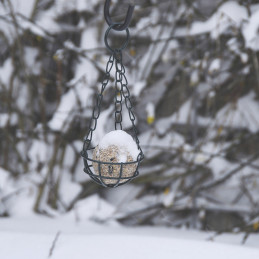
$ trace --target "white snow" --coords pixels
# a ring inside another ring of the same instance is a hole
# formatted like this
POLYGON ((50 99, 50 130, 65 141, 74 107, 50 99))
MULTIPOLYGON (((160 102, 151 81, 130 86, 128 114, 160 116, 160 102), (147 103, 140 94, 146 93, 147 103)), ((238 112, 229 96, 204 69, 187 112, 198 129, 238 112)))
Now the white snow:
POLYGON ((159 119, 156 124, 156 130, 161 134, 165 134, 170 128, 173 123, 186 123, 190 122, 191 115, 192 109, 192 102, 190 98, 189 100, 188 100, 180 106, 180 109, 172 115, 166 118, 159 119))
POLYGON ((214 157, 214 158, 210 160, 209 165, 213 172, 215 177, 214 180, 220 178, 224 173, 229 172, 235 168, 236 168, 236 165, 234 164, 232 164, 225 159, 220 157, 214 157))
POLYGON ((93 92, 93 90, 85 85, 83 82, 79 82, 75 86, 62 96, 62 97, 61 101, 54 115, 48 124, 51 129, 53 130, 60 131, 64 130, 63 131, 67 129, 67 127, 71 121, 69 120, 73 117, 72 114, 74 112, 81 106, 82 107, 86 107, 93 92))
POLYGON ((97 0, 87 0, 89 1, 81 0, 73 0, 68 2, 67 0, 59 0, 54 2, 56 6, 55 6, 57 13, 62 13, 76 10, 77 11, 79 12, 88 10, 89 11, 94 12, 94 8, 96 4, 97 5, 99 1, 97 0))
POLYGON ((74 208, 74 209, 75 210, 70 213, 73 217, 73 213, 74 214, 77 220, 80 221, 90 220, 95 221, 102 221, 109 220, 109 218, 113 218, 112 217, 115 212, 115 207, 110 204, 103 199, 102 199, 96 194, 93 195, 77 202, 74 208))
POLYGON ((25 62, 27 66, 27 68, 30 72, 31 73, 36 75, 40 74, 41 70, 41 66, 40 62, 37 62, 38 50, 38 49, 30 47, 26 47, 24 50, 25 52, 24 56, 25 62))
POLYGON ((52 152, 52 151, 48 144, 41 140, 33 140, 31 146, 28 151, 28 157, 30 158, 32 167, 36 167, 40 162, 46 162, 52 152))
POLYGON ((5 190, 5 187, 7 183, 7 181, 9 177, 9 172, 5 170, 2 168, 0 168, 0 198, 2 198, 2 196, 5 190))
MULTIPOLYGON (((147 158, 151 158, 161 152, 160 147, 164 150, 168 150, 178 148, 184 145, 185 141, 183 136, 175 132, 171 131, 164 136, 165 137, 160 137, 151 130, 149 130, 138 137, 142 146, 151 147, 145 153, 145 157, 147 158), (152 148, 153 145, 156 148, 152 148)), ((157 130, 161 129, 161 132, 158 131, 158 133, 162 134, 162 129, 164 124, 160 124, 160 125, 157 130)), ((186 147, 188 146, 186 143, 186 147)), ((142 169, 142 173, 143 175, 143 171, 142 169)), ((150 171, 149 169, 148 172, 150 171)))
POLYGON ((102 149, 108 148, 109 146, 114 145, 120 148, 119 149, 119 150, 122 154, 121 158, 120 156, 121 161, 118 162, 126 162, 124 154, 125 153, 124 151, 128 152, 132 156, 133 160, 136 160, 139 153, 139 151, 137 145, 133 139, 129 134, 122 130, 115 130, 108 133, 103 137, 99 143, 99 148, 102 149))
POLYGON ((147 116, 150 117, 155 117, 155 107, 153 103, 152 102, 148 102, 150 103, 147 103, 146 108, 147 116))
POLYGON ((132 94, 136 96, 139 96, 142 91, 146 86, 146 81, 140 81, 135 83, 134 84, 132 90, 132 94))
POLYGON ((9 114, 5 113, 0 113, 0 128, 1 128, 5 127, 7 123, 9 118, 9 114))
POLYGON ((240 58, 242 62, 243 64, 244 62, 244 64, 248 62, 249 58, 248 54, 243 52, 240 53, 240 58))
POLYGON ((35 201, 36 189, 34 183, 30 179, 28 182, 28 175, 22 179, 15 179, 11 178, 9 172, 8 174, 4 169, 0 168, 0 211, 3 204, 6 209, 6 211, 9 215, 17 217, 29 217, 33 215, 33 206, 35 201))
POLYGON ((110 258, 141 259, 145 258, 152 259, 164 258, 197 259, 233 259, 245 259, 243 258, 255 259, 259 259, 258 239, 258 235, 251 235, 247 241, 248 245, 242 247, 239 245, 242 236, 230 234, 221 235, 219 238, 215 237, 213 241, 206 241, 213 233, 203 233, 195 231, 181 230, 166 228, 145 227, 131 228, 127 228, 116 225, 99 225, 89 221, 85 221, 77 220, 76 222, 70 218, 62 217, 55 219, 34 216, 28 218, 0 219, 0 239, 1 259, 44 259, 48 258, 54 240, 58 232, 60 232, 53 249, 52 254, 49 258, 58 259, 69 259, 74 258, 79 259, 92 258, 90 259, 110 258))
MULTIPOLYGON (((23 28, 25 30, 29 30, 36 35, 41 37, 45 37, 48 38, 45 31, 48 31, 48 27, 43 28, 43 27, 41 26, 45 24, 35 22, 35 23, 32 22, 28 20, 26 20, 22 17, 17 17, 18 22, 19 21, 21 28, 23 28)), ((55 29, 57 27, 56 25, 55 29)))
MULTIPOLYGON (((180 36, 195 35, 200 34, 209 33, 213 39, 216 39, 228 29, 232 27, 237 29, 241 28, 243 36, 245 40, 245 46, 255 51, 259 51, 259 35, 258 31, 259 27, 259 11, 258 7, 252 8, 251 9, 252 14, 249 18, 246 6, 242 5, 235 1, 227 1, 220 6, 217 10, 208 20, 204 21, 197 21, 192 24, 190 30, 181 28, 176 30, 176 36, 180 36)), ((240 52, 236 44, 233 44, 236 46, 230 47, 237 55, 240 52)), ((241 56, 242 62, 247 63, 243 59, 242 54, 241 56)), ((236 40, 234 37, 232 43, 236 40)))
POLYGON ((248 129, 252 132, 254 133, 259 131, 259 121, 257 112, 259 108, 259 103, 255 99, 255 94, 254 92, 250 92, 250 93, 243 97, 239 99, 238 100, 237 102, 232 104, 228 104, 224 107, 217 113, 216 118, 215 120, 217 125, 223 125, 223 126, 247 128, 248 129))
POLYGON ((7 205, 8 203, 8 212, 11 216, 22 217, 28 217, 32 215, 33 215, 33 209, 35 202, 35 198, 34 200, 35 195, 37 192, 36 187, 31 184, 27 183, 27 186, 22 187, 21 186, 19 195, 14 195, 14 197, 13 198, 8 200, 7 205))
POLYGON ((72 180, 72 178, 71 174, 68 173, 64 174, 65 173, 61 174, 61 178, 59 190, 59 196, 63 203, 64 203, 67 205, 68 205, 75 199, 82 189, 82 186, 72 180))
POLYGON ((175 51, 179 48, 179 44, 177 40, 170 40, 168 43, 168 45, 165 51, 162 56, 162 60, 165 64, 166 63, 174 56, 173 53, 175 51))
POLYGON ((192 71, 190 76, 190 80, 191 86, 193 86, 197 85, 197 82, 198 84, 200 79, 199 76, 199 71, 200 70, 196 69, 192 71))
POLYGON ((248 18, 248 16, 247 11, 245 7, 238 4, 237 2, 233 1, 226 1, 228 2, 222 4, 218 9, 215 14, 210 17, 207 21, 203 22, 194 22, 192 25, 190 30, 188 34, 193 35, 205 33, 210 33, 212 38, 216 38, 221 34, 225 32, 230 26, 239 27, 242 22, 248 18))
POLYGON ((217 59, 214 59, 211 63, 208 70, 211 74, 218 71, 220 69, 221 61, 218 57, 217 59))
POLYGON ((243 36, 244 36, 246 47, 251 49, 257 51, 259 50, 259 35, 258 31, 259 27, 259 10, 256 10, 249 19, 248 23, 245 24, 242 31, 243 36))
POLYGON ((18 117, 16 113, 6 114, 8 113, 0 113, 0 128, 2 128, 6 126, 8 122, 10 126, 12 126, 17 124, 18 120, 18 117))
POLYGON ((12 60, 13 59, 9 58, 4 62, 3 66, 0 67, 0 79, 1 83, 3 83, 8 89, 9 85, 10 78, 13 72, 13 67, 12 60))
MULTIPOLYGON (((254 133, 259 131, 259 120, 257 114, 258 108, 259 110, 259 105, 255 98, 256 98, 255 92, 251 91, 250 93, 238 99, 237 102, 224 106, 216 115, 215 119, 208 119, 200 116, 197 118, 200 125, 203 125, 210 128, 217 127, 217 128, 221 126, 238 128, 239 127, 248 129, 254 133)), ((156 122, 155 127, 157 132, 162 135, 166 133, 174 123, 191 123, 193 114, 192 113, 192 100, 190 99, 181 105, 179 110, 172 115, 168 117, 160 119, 156 122)), ((212 98, 214 93, 208 90, 208 94, 212 93, 212 98)), ((212 130, 210 133, 214 134, 212 130)), ((202 84, 198 85, 202 87, 202 84)))
POLYGON ((0 128, 2 128, 6 126, 8 122, 9 127, 10 126, 13 126, 17 124, 18 120, 18 118, 17 113, 13 113, 9 114, 5 113, 0 113, 0 128))
POLYGON ((22 14, 28 18, 30 18, 33 10, 34 5, 36 1, 37 0, 25 0, 27 1, 21 0, 12 0, 10 1, 13 9, 15 13, 19 13, 22 14))
MULTIPOLYGON (((80 44, 82 48, 90 49, 92 48, 96 48, 100 45, 100 41, 98 39, 98 33, 95 27, 87 27, 87 29, 82 33, 82 37, 81 42, 80 44)), ((91 54, 94 55, 94 54, 95 53, 91 54)))
MULTIPOLYGON (((56 24, 55 18, 57 17, 57 13, 56 13, 54 8, 50 8, 50 9, 40 13, 39 14, 37 17, 36 24, 39 24, 41 28, 42 28, 50 33, 52 33, 57 32, 60 28, 60 27, 57 22, 56 24)), ((38 31, 41 33, 43 32, 38 31)), ((34 29, 33 27, 32 30, 34 29)))
MULTIPOLYGON (((89 247, 93 247, 101 243, 101 249, 86 251, 90 259, 91 258, 106 258, 108 254, 112 254, 114 258, 121 258, 123 253, 123 258, 127 259, 150 258, 148 259, 166 257, 170 255, 178 256, 182 259, 197 258, 222 258, 220 259, 233 258, 237 259, 250 257, 248 258, 252 259, 259 255, 257 250, 237 248, 233 249, 233 246, 227 246, 207 243, 205 246, 204 242, 194 241, 186 241, 161 237, 147 236, 143 237, 139 236, 132 236, 128 235, 124 236, 112 235, 108 236, 97 235, 89 239, 87 243, 89 247), (114 250, 117 250, 117 256, 115 255, 114 250), (188 247, 188 251, 186 254, 186 247, 188 247)), ((85 247, 85 240, 81 237, 73 237, 67 238, 63 237, 60 241, 62 243, 72 243, 70 246, 58 247, 57 248, 54 258, 72 258, 78 246, 81 247, 85 247)), ((78 258, 85 258, 85 254, 78 258)))

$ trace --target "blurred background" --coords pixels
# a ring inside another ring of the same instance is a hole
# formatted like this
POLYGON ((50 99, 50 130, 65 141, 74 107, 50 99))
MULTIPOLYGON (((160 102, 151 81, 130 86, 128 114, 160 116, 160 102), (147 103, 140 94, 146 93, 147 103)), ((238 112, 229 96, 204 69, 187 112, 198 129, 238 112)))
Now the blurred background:
MULTIPOLYGON (((103 40, 107 26, 103 14, 104 0, 25 0, 1 0, 0 6, 0 217, 28 217, 34 213, 52 217, 73 212, 78 220, 88 220, 100 223, 116 222, 128 226, 161 226, 202 230, 207 231, 244 233, 244 240, 252 233, 259 232, 259 48, 259 3, 254 0, 227 1, 217 0, 138 0, 130 2, 136 5, 130 28, 131 40, 124 52, 123 57, 137 121, 139 137, 145 158, 140 168, 140 176, 129 184, 115 189, 106 189, 93 182, 83 171, 83 161, 80 155, 84 138, 87 133, 96 95, 100 89, 109 55, 103 40)), ((93 144, 97 144, 103 135, 114 129, 114 87, 111 81, 106 90, 101 114, 94 136, 93 144)), ((112 1, 111 14, 114 21, 124 21, 129 1, 112 1)), ((125 40, 125 31, 109 37, 110 45, 118 45, 125 40)), ((129 131, 131 126, 126 110, 123 114, 123 127, 129 131)))

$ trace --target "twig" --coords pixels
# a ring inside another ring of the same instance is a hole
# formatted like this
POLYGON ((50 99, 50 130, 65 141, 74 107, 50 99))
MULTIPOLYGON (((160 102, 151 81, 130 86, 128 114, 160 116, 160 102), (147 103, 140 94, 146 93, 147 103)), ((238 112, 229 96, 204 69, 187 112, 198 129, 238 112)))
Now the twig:
POLYGON ((250 234, 248 231, 244 236, 242 240, 242 244, 244 245, 248 238, 250 234))
POLYGON ((218 231, 211 236, 206 239, 206 240, 210 241, 214 241, 214 239, 218 236, 222 235, 224 232, 222 231, 218 231))
POLYGON ((52 255, 54 250, 59 237, 61 232, 59 231, 58 231, 55 236, 54 241, 53 239, 52 245, 49 252, 48 258, 50 258, 52 255))
POLYGON ((0 202, 5 202, 9 199, 16 195, 18 195, 24 191, 26 190, 26 188, 22 188, 17 190, 13 192, 12 192, 1 198, 0 197, 0 202))
POLYGON ((204 190, 209 189, 223 183, 228 179, 245 167, 247 166, 255 160, 258 159, 259 155, 259 154, 257 154, 245 162, 239 164, 239 166, 232 170, 227 174, 219 179, 213 182, 208 184, 201 187, 199 191, 200 191, 204 190))

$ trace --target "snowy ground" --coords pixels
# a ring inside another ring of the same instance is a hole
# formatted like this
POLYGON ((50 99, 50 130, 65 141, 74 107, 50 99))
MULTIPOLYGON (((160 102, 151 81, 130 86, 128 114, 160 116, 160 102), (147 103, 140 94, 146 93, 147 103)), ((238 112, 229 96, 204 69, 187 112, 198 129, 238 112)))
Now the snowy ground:
POLYGON ((109 225, 102 225, 91 222, 76 222, 70 218, 51 219, 44 217, 33 216, 29 218, 2 218, 0 221, 0 259, 36 259, 47 258, 60 259, 111 258, 115 259, 120 258, 126 259, 139 258, 176 258, 183 259, 187 258, 198 259, 208 258, 233 259, 259 259, 259 235, 253 235, 249 237, 246 244, 242 246, 240 245, 241 235, 224 235, 217 238, 212 241, 207 241, 214 233, 204 233, 193 231, 151 227, 126 228, 113 223, 109 225))

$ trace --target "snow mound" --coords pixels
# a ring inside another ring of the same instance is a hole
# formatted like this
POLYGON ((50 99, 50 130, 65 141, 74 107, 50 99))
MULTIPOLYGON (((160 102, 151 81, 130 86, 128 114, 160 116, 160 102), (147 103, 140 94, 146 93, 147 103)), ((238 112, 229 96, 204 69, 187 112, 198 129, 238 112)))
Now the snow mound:
POLYGON ((112 145, 114 145, 118 147, 123 150, 127 150, 134 160, 136 160, 139 153, 138 147, 133 139, 129 134, 122 130, 115 130, 106 134, 101 140, 99 144, 99 148, 101 149, 105 149, 112 145))
MULTIPOLYGON (((217 244, 212 242, 199 241, 193 240, 178 239, 164 236, 156 236, 157 232, 154 229, 150 235, 143 234, 137 229, 129 234, 129 230, 125 230, 117 228, 110 228, 106 229, 95 226, 84 225, 80 233, 69 233, 61 231, 53 248, 52 255, 47 258, 54 259, 69 259, 73 258, 82 259, 89 258, 93 259, 108 258, 140 259, 145 258, 151 259, 166 258, 189 259, 191 258, 196 259, 245 259, 243 258, 255 259, 259 259, 259 250, 254 248, 240 247, 232 245, 217 244)), ((0 233, 1 258, 6 259, 14 259, 29 258, 46 259, 51 250, 56 233, 50 234, 21 232, 13 231, 5 231, 0 233)), ((72 227, 71 223, 62 221, 72 227)), ((42 227, 47 227, 50 225, 43 225, 42 227)))
POLYGON ((258 32, 259 28, 259 10, 257 10, 250 18, 247 24, 245 24, 243 28, 242 33, 244 37, 246 45, 246 47, 251 49, 257 51, 259 50, 259 36, 258 32))

